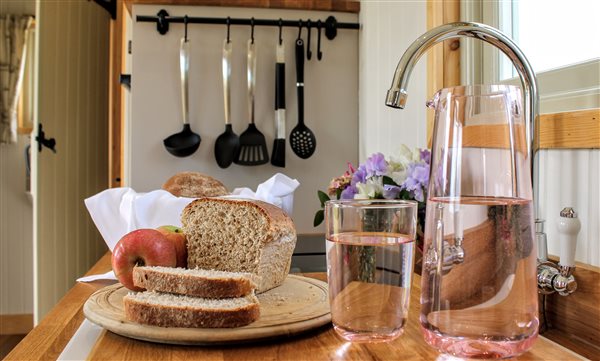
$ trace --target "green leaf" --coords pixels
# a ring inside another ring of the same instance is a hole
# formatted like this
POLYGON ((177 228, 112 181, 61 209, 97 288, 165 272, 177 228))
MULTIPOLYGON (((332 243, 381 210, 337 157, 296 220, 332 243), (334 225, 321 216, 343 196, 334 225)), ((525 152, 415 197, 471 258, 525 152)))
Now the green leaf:
POLYGON ((399 199, 406 200, 411 200, 410 192, 403 188, 399 194, 399 199))
POLYGON ((341 197, 342 191, 343 190, 339 188, 337 189, 336 190, 336 197, 338 201, 341 197))
POLYGON ((325 193, 319 190, 318 191, 318 197, 320 201, 322 209, 324 206, 325 202, 330 200, 329 196, 325 193))
POLYGON ((387 176, 383 176, 382 181, 384 186, 385 185, 389 185, 398 186, 398 184, 394 182, 394 181, 391 177, 387 176))
POLYGON ((318 211, 317 211, 314 218, 313 225, 315 227, 319 226, 323 221, 324 219, 324 210, 320 210, 318 211))

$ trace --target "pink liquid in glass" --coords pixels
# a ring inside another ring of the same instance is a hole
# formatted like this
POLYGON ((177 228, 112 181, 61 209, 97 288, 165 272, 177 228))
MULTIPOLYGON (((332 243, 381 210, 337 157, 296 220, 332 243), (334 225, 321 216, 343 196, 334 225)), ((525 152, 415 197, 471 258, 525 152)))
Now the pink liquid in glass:
POLYGON ((523 199, 490 197, 463 197, 454 199, 446 198, 431 198, 428 202, 427 225, 422 278, 421 325, 425 340, 442 353, 465 358, 509 358, 527 351, 535 341, 538 331, 537 287, 535 278, 536 256, 531 218, 532 212, 531 202, 523 199), (458 224, 455 219, 460 214, 460 223, 464 228, 464 261, 443 271, 439 261, 443 242, 454 243, 455 230, 448 230, 458 224))
POLYGON ((414 249, 415 241, 405 235, 399 234, 368 232, 349 232, 336 235, 327 240, 327 255, 329 291, 332 319, 335 331, 345 339, 354 342, 376 342, 393 340, 402 334, 408 311, 413 268, 414 249))

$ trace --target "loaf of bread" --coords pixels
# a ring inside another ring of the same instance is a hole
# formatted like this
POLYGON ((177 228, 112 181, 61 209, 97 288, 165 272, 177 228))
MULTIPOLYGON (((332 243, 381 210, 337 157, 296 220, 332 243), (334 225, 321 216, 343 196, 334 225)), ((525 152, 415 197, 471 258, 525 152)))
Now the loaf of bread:
POLYGON ((257 286, 257 292, 263 292, 280 285, 285 279, 289 271, 292 255, 296 241, 296 232, 293 222, 283 210, 273 205, 260 201, 211 198, 201 198, 192 202, 183 210, 181 219, 188 242, 188 267, 250 273, 254 275, 253 279, 257 286))
POLYGON ((133 281, 135 286, 152 291, 164 292, 183 295, 207 298, 232 298, 245 296, 253 292, 256 286, 251 279, 251 275, 247 273, 227 272, 210 270, 177 268, 153 266, 134 267, 133 274, 133 281))
POLYGON ((162 187, 165 190, 176 196, 181 197, 197 198, 204 197, 215 197, 229 194, 227 188, 219 181, 207 175, 196 172, 180 172, 168 179, 162 187))
POLYGON ((243 326, 253 322, 259 318, 260 312, 258 300, 253 293, 244 297, 221 299, 208 299, 148 291, 135 293, 132 292, 123 297, 123 301, 126 318, 131 321, 143 324, 165 327, 204 328, 227 328, 243 326))

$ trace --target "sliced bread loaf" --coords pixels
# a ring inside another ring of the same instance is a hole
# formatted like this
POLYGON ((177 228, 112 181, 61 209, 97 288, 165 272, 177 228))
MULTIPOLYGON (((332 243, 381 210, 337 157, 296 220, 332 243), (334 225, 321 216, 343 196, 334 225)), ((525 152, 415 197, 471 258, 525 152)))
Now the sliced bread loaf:
POLYGON ((263 292, 280 285, 288 274, 292 255, 296 241, 296 232, 293 222, 283 210, 273 205, 260 201, 211 198, 200 198, 190 203, 182 212, 183 229, 188 241, 188 267, 227 271, 252 273, 257 284, 257 292, 263 292))
POLYGON ((136 293, 130 292, 123 299, 126 318, 131 321, 143 324, 165 327, 204 328, 228 328, 244 326, 257 320, 260 315, 260 308, 257 297, 252 293, 244 297, 223 299, 209 299, 149 291, 136 293))
POLYGON ((144 266, 142 267, 135 267, 133 271, 133 279, 134 285, 147 290, 165 292, 183 295, 210 298, 229 298, 245 296, 253 292, 256 286, 251 279, 251 274, 199 269, 191 269, 164 267, 154 267, 144 266))

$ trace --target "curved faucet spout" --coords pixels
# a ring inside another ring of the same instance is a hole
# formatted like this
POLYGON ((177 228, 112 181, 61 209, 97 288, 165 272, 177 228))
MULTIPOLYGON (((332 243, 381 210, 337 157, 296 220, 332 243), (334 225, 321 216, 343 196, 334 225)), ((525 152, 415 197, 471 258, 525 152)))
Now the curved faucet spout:
MULTIPOLYGON (((517 70, 523 86, 527 148, 532 167, 532 182, 534 173, 534 153, 537 149, 539 139, 536 126, 539 110, 539 99, 535 74, 531 66, 525 56, 516 44, 507 36, 495 28, 483 24, 471 22, 455 22, 434 28, 417 38, 404 53, 397 66, 391 86, 387 93, 386 100, 386 105, 403 109, 406 105, 408 82, 413 68, 421 56, 432 46, 445 40, 461 37, 468 37, 480 39, 498 48, 508 56, 517 70)), ((534 195, 535 213, 539 215, 537 207, 538 203, 536 194, 534 195)))
POLYGON ((419 59, 430 47, 445 40, 461 37, 470 37, 482 40, 498 48, 509 57, 516 69, 523 85, 524 90, 528 151, 532 157, 537 145, 533 143, 539 138, 535 135, 534 128, 539 112, 538 105, 539 101, 535 73, 523 53, 511 39, 497 29, 483 24, 471 22, 456 22, 437 27, 427 32, 415 40, 406 51, 398 63, 391 86, 387 93, 386 105, 403 109, 406 103, 408 83, 412 70, 419 59))

